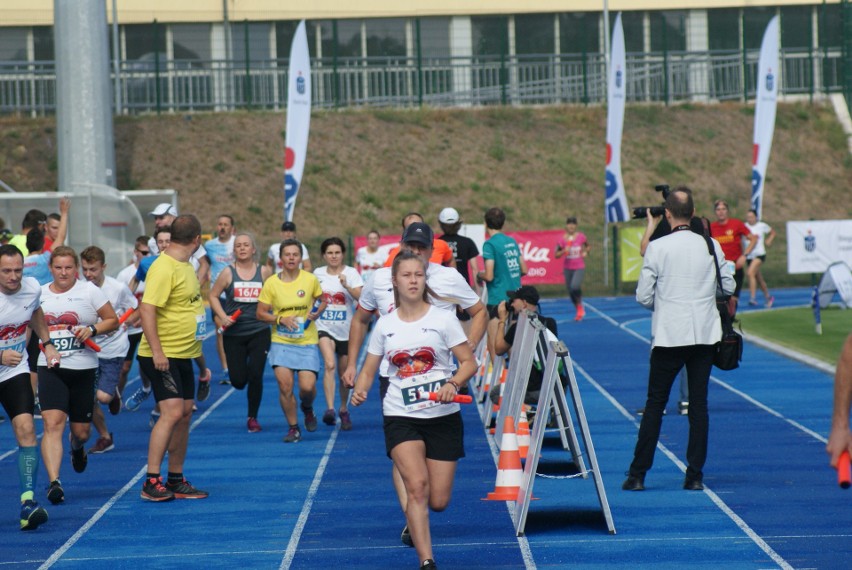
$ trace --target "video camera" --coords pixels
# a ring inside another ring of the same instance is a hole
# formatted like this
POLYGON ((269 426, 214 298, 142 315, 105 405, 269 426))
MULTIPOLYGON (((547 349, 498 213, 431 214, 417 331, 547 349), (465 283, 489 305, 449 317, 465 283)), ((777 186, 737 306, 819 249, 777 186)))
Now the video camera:
MULTIPOLYGON (((644 219, 647 217, 649 209, 652 217, 663 216, 665 213, 665 206, 643 206, 633 208, 633 219, 644 219)), ((662 194, 664 201, 668 198, 671 192, 670 186, 667 184, 661 184, 654 187, 655 191, 663 193, 662 194)))

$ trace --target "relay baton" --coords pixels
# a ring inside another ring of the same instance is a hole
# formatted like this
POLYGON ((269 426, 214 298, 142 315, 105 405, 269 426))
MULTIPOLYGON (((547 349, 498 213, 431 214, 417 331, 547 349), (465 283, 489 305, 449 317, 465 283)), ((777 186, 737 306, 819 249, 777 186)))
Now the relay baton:
MULTIPOLYGON (((237 309, 230 317, 232 320, 236 320, 241 314, 241 309, 237 309)), ((217 334, 221 335, 224 331, 230 324, 228 325, 224 325, 217 328, 217 334)))
POLYGON ((850 455, 848 451, 843 451, 838 460, 837 466, 838 474, 838 483, 841 488, 848 489, 852 484, 852 466, 850 466, 850 455))
MULTIPOLYGON (((455 403, 464 404, 469 404, 473 402, 472 396, 468 395, 456 394, 451 402, 455 403)), ((438 394, 435 392, 425 392, 421 391, 419 394, 419 399, 424 400, 438 401, 438 394)))
POLYGON ((123 324, 133 313, 135 309, 128 309, 118 320, 119 324, 123 324))

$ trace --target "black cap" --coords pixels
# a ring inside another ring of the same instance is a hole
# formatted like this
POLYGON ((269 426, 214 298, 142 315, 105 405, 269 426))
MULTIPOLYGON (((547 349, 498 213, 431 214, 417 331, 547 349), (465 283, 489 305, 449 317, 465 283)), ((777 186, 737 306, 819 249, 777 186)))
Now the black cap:
POLYGON ((296 232, 296 227, 295 223, 291 221, 286 221, 288 222, 284 222, 281 226, 281 230, 279 230, 283 232, 286 231, 296 232))
POLYGON ((513 291, 507 291, 508 300, 520 299, 534 305, 539 305, 540 296, 536 288, 529 285, 525 285, 513 291))
POLYGON ((429 225, 419 222, 414 222, 407 227, 404 232, 401 241, 404 243, 417 243, 432 248, 434 236, 433 232, 429 225))

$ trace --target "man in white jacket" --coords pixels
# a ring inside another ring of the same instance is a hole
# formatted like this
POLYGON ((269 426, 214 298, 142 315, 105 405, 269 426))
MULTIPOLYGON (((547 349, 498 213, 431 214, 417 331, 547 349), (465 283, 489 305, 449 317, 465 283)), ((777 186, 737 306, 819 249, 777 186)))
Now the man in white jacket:
MULTIPOLYGON (((644 490, 645 473, 651 468, 661 428, 663 414, 674 381, 682 367, 686 366, 689 385, 690 404, 688 413, 690 428, 687 450, 687 467, 684 490, 703 490, 703 468, 706 459, 709 424, 707 406, 708 385, 716 343, 721 340, 721 322, 716 303, 716 265, 709 251, 707 239, 690 230, 690 220, 694 213, 692 193, 688 188, 680 187, 671 193, 665 204, 665 215, 672 228, 671 234, 650 243, 645 254, 636 294, 637 302, 652 311, 652 333, 653 343, 650 362, 648 395, 631 466, 622 489, 634 491, 644 490)), ((715 240, 710 240, 721 274, 723 290, 730 295, 734 289, 734 279, 726 265, 721 248, 715 240)))

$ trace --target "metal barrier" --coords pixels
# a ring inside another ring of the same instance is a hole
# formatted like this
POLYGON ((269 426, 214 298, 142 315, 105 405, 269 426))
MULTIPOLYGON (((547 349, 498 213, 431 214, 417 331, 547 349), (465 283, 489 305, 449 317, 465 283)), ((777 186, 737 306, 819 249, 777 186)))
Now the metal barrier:
MULTIPOLYGON (((313 60, 313 107, 328 108, 356 106, 433 107, 508 104, 601 104, 605 102, 604 61, 601 53, 450 58, 342 58, 313 60)), ((278 110, 286 105, 287 60, 252 62, 251 67, 236 61, 212 60, 157 60, 143 62, 121 62, 119 76, 121 107, 127 113, 217 111, 252 108, 278 110)), ((692 52, 665 52, 630 54, 627 63, 628 93, 629 101, 657 102, 742 100, 754 97, 758 52, 754 49, 744 54, 738 51, 692 52)), ((0 113, 46 115, 55 112, 56 80, 53 62, 16 62, 0 62, 0 113)), ((825 94, 842 91, 844 69, 841 50, 801 50, 782 51, 781 95, 825 94)))

